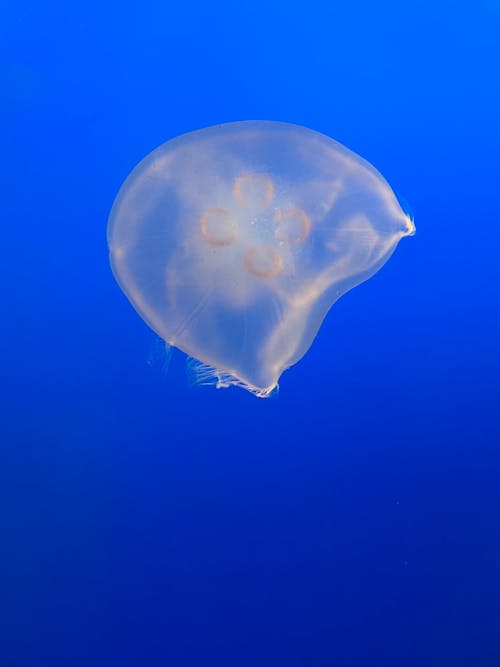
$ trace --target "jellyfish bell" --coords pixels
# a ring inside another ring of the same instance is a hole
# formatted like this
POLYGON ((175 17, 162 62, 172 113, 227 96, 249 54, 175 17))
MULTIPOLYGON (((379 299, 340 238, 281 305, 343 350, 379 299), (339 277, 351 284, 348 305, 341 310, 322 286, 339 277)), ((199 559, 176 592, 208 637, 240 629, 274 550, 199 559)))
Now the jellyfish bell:
POLYGON ((135 167, 122 185, 109 215, 108 238, 111 265, 118 283, 142 318, 163 340, 198 361, 190 364, 202 382, 212 381, 218 386, 238 385, 264 398, 273 392, 283 371, 301 359, 310 347, 328 310, 342 294, 370 277, 387 261, 400 239, 414 233, 413 219, 403 210, 389 185, 373 166, 334 140, 304 127, 272 121, 247 121, 220 125, 185 134, 161 145, 135 167))

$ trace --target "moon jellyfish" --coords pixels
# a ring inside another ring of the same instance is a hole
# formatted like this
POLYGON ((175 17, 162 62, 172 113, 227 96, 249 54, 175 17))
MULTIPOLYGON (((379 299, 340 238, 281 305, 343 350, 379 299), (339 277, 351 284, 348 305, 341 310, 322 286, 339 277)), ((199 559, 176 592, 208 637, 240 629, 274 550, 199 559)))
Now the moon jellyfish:
POLYGON ((127 177, 113 204, 108 223, 108 242, 112 269, 118 283, 140 316, 170 346, 175 346, 197 361, 192 363, 201 382, 211 381, 219 387, 239 385, 260 397, 267 397, 277 386, 281 373, 304 357, 330 308, 342 294, 369 278, 387 261, 401 238, 415 233, 414 221, 402 209, 390 186, 372 165, 336 141, 310 129, 280 122, 246 120, 207 128, 169 140, 144 158, 127 177))

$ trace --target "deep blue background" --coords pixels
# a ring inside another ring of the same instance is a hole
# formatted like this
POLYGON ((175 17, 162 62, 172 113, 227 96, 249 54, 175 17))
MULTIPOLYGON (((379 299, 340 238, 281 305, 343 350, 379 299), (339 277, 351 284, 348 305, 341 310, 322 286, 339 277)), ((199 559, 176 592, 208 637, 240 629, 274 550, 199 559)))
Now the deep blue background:
POLYGON ((7 1, 0 8, 1 227, 0 576, 0 667, 160 666, 183 667, 415 666, 496 667, 500 664, 500 245, 499 241, 500 143, 500 7, 495 0, 471 2, 257 1, 245 3, 27 3, 7 1), (176 352, 167 375, 150 359, 155 339, 119 290, 109 270, 105 237, 107 215, 121 182, 145 153, 180 133, 226 121, 259 118, 296 122, 328 134, 371 161, 414 209, 417 236, 403 241, 382 271, 336 303, 308 355, 281 378, 279 398, 263 401, 239 390, 190 389, 185 376, 183 355, 176 352))

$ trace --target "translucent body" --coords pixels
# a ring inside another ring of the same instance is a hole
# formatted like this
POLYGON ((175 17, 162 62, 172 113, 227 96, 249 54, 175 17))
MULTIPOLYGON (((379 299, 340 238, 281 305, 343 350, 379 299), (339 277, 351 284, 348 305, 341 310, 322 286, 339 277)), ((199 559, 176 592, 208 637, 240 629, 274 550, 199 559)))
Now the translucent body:
POLYGON ((402 209, 386 181, 371 165, 332 139, 300 126, 268 121, 246 121, 211 127, 172 139, 153 151, 128 176, 113 205, 108 224, 108 239, 112 269, 117 281, 143 319, 165 341, 203 363, 202 371, 213 375, 221 385, 238 384, 261 396, 267 396, 277 385, 281 373, 305 355, 330 307, 343 293, 370 277, 385 263, 402 237, 414 233, 413 222, 402 209))

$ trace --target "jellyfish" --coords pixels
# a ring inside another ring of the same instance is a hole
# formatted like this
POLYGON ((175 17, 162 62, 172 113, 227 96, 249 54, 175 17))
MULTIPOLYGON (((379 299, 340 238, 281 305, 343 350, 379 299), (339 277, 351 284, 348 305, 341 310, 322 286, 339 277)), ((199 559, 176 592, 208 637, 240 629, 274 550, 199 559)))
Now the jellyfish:
POLYGON ((165 343, 186 353, 200 382, 213 382, 217 387, 240 386, 260 397, 268 397, 277 387, 281 374, 305 356, 330 308, 339 297, 377 272, 388 259, 401 238, 414 234, 413 219, 405 212, 387 182, 372 165, 333 139, 305 127, 274 121, 242 121, 213 126, 171 139, 146 156, 126 178, 113 204, 107 230, 111 267, 117 282, 141 317, 165 343))

